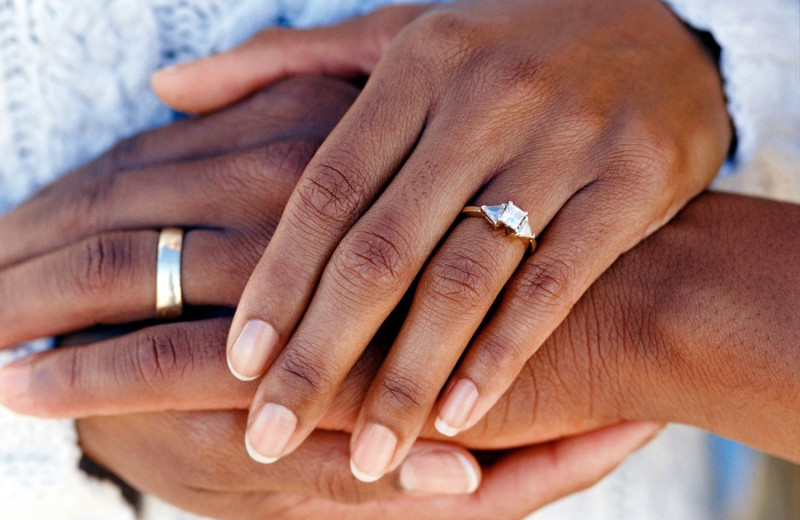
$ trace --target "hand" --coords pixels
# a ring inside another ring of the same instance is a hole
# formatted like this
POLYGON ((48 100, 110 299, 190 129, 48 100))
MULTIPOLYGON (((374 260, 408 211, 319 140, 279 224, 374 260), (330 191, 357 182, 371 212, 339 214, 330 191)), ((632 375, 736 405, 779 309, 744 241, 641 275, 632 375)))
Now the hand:
POLYGON ((590 485, 616 466, 622 459, 653 436, 660 425, 628 423, 544 445, 510 451, 485 467, 483 483, 476 493, 464 496, 429 496, 433 491, 462 482, 461 462, 454 457, 455 447, 443 448, 425 440, 415 444, 401 470, 377 483, 365 484, 353 479, 348 466, 350 436, 340 433, 317 431, 292 455, 267 468, 252 461, 241 445, 247 418, 245 412, 221 411, 147 414, 83 419, 77 423, 82 446, 87 455, 118 474, 139 490, 150 492, 184 509, 215 518, 246 519, 302 519, 326 517, 356 519, 518 519, 548 503, 590 485), (418 478, 435 466, 437 478, 426 480, 418 478))
MULTIPOLYGON (((184 297, 192 305, 235 306, 248 275, 257 261, 297 177, 319 143, 354 97, 355 89, 336 80, 305 78, 284 82, 231 109, 206 118, 189 120, 125 141, 101 159, 49 187, 11 214, 0 219, 0 237, 18 237, 0 252, 0 290, 4 301, 0 315, 0 346, 38 336, 74 330, 97 323, 126 322, 153 317, 156 231, 148 229, 177 225, 188 227, 183 261, 184 297)), ((327 450, 344 450, 347 444, 321 432, 302 455, 294 459, 296 474, 261 474, 259 489, 299 493, 335 499, 337 490, 348 490, 350 499, 395 496, 411 493, 472 493, 481 481, 479 466, 464 448, 429 441, 421 443, 398 473, 398 479, 367 488, 349 474, 339 475, 320 463, 327 450), (331 488, 315 487, 326 481, 331 488)), ((79 386, 88 379, 134 373, 148 381, 157 371, 185 388, 181 394, 194 408, 236 406, 229 396, 246 391, 248 402, 256 388, 240 383, 227 372, 211 381, 171 373, 188 357, 200 368, 212 361, 224 364, 224 340, 230 321, 200 320, 160 325, 177 336, 156 337, 133 333, 138 348, 123 352, 108 366, 100 360, 91 370, 76 359, 62 358, 61 370, 74 369, 72 381, 79 386), (216 324, 217 336, 203 336, 216 324), (179 343, 185 350, 172 350, 179 343)), ((221 434, 222 421, 214 421, 213 414, 198 414, 198 421, 178 423, 193 429, 182 432, 170 415, 81 422, 84 448, 97 459, 115 464, 121 458, 165 485, 162 494, 182 488, 187 479, 210 475, 225 460, 211 460, 203 473, 196 467, 189 476, 178 470, 188 465, 164 467, 164 452, 155 449, 154 439, 169 433, 181 433, 181 456, 242 451, 241 436, 230 442, 241 425, 221 434), (112 454, 100 448, 100 438, 123 451, 112 454), (206 440, 201 452, 185 451, 201 441, 206 440), (220 434, 223 438, 197 436, 207 430, 220 434), (214 450, 207 447, 213 442, 229 443, 214 450), (140 450, 125 449, 136 440, 140 450), (124 435, 113 427, 125 423, 124 435)), ((6 395, 27 396, 17 365, 6 368, 0 387, 6 395)), ((224 493, 195 502, 205 507, 229 501, 233 495, 224 493)), ((239 479, 245 496, 254 483, 239 479)), ((85 350, 64 348, 57 355, 70 355, 85 350)), ((107 404, 114 406, 112 390, 107 404)), ((195 467, 207 461, 194 459, 195 467)))
MULTIPOLYGON (((800 303, 800 272, 794 268, 800 261, 800 206, 721 194, 704 194, 689 205, 673 222, 617 261, 582 298, 496 406, 478 426, 459 435, 460 444, 480 449, 500 449, 572 435, 624 420, 650 420, 691 424, 796 462, 800 461, 796 439, 800 432, 800 419, 795 402, 800 389, 796 358, 800 331, 795 310, 800 303), (754 237, 748 247, 742 248, 742 236, 754 237)), ((205 324, 200 337, 178 329, 183 324, 164 325, 113 341, 38 355, 0 371, 0 402, 19 412, 56 416, 224 406, 245 407, 252 399, 254 384, 214 385, 225 377, 224 340, 227 319, 205 324), (153 345, 165 345, 162 364, 154 356, 153 345), (199 356, 190 345, 206 345, 199 356)), ((323 422, 326 428, 349 431, 393 334, 390 322, 350 373, 323 422)), ((423 432, 435 435, 431 417, 423 432)))
POLYGON ((303 78, 284 82, 229 110, 207 117, 188 120, 126 140, 99 159, 52 184, 10 214, 0 217, 0 299, 0 348, 25 340, 77 330, 99 323, 130 322, 154 317, 157 230, 171 225, 186 228, 182 267, 184 301, 191 306, 236 306, 246 282, 271 235, 296 180, 318 146, 356 96, 356 89, 342 82, 328 79, 303 78))
POLYGON ((372 72, 365 89, 305 170, 264 255, 245 290, 230 332, 228 357, 233 371, 245 380, 265 375, 252 405, 248 438, 257 458, 268 462, 292 452, 317 425, 346 375, 371 338, 417 278, 411 310, 366 399, 353 434, 353 466, 358 477, 373 481, 400 464, 438 399, 438 429, 451 435, 474 426, 504 393, 529 358, 547 338, 590 284, 620 255, 663 224, 711 181, 724 159, 731 136, 718 73, 711 57, 694 35, 658 0, 457 2, 424 10, 417 6, 388 10, 341 26, 301 32, 267 31, 240 49, 153 78, 157 92, 180 108, 204 110, 223 104, 282 75, 310 71, 346 74, 372 72), (527 211, 533 231, 545 230, 536 253, 525 258, 526 242, 502 236, 478 219, 458 219, 465 204, 499 204, 510 199, 527 211), (207 85, 210 77, 230 78, 214 87, 182 89, 188 84, 207 85))

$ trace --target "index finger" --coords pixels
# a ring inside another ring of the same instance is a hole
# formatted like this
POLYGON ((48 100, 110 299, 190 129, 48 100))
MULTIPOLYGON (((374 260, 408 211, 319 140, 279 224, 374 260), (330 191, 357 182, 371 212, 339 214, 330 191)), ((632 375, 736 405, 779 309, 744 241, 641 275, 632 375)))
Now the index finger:
POLYGON ((379 194, 400 166, 422 132, 429 101, 418 95, 420 89, 411 86, 412 79, 383 74, 378 70, 353 106, 323 144, 302 175, 289 201, 267 249, 248 282, 233 321, 228 342, 229 359, 234 374, 243 379, 252 379, 262 374, 279 347, 287 342, 303 315, 327 262, 341 240, 379 194), (405 114, 400 122, 397 118, 398 113, 405 114))

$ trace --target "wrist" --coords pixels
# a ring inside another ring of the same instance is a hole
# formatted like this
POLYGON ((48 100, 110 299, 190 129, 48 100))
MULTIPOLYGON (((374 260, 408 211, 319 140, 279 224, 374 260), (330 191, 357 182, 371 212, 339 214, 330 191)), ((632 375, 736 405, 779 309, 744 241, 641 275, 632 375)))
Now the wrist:
POLYGON ((798 328, 794 309, 800 304, 800 277, 794 268, 800 260, 797 231, 800 222, 800 206, 721 194, 703 194, 666 227, 623 258, 608 281, 625 291, 621 312, 631 324, 622 355, 621 379, 630 382, 630 395, 620 402, 637 418, 691 424, 797 461, 799 454, 793 441, 800 432, 800 422, 794 410, 800 390, 796 353, 798 328))

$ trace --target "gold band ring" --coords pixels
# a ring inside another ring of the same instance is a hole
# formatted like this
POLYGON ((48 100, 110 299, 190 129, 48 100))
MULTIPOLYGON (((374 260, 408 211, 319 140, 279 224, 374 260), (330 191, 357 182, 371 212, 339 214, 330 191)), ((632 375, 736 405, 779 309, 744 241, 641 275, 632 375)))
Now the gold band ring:
POLYGON ((528 219, 528 213, 522 210, 509 201, 500 205, 467 206, 462 209, 461 214, 468 216, 479 217, 483 217, 496 229, 502 228, 506 230, 507 234, 510 236, 528 241, 531 251, 536 250, 536 233, 533 232, 528 219))
POLYGON ((181 280, 181 261, 184 232, 181 228, 163 228, 160 233, 158 243, 156 282, 156 319, 174 319, 181 315, 183 308, 183 304, 181 280))

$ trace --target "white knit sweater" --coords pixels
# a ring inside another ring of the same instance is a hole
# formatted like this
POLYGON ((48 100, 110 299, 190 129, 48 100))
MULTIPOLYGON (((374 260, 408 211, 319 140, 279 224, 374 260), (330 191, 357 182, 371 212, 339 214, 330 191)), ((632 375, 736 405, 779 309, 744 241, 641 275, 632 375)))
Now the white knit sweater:
MULTIPOLYGON (((232 47, 263 27, 279 23, 301 26, 337 21, 399 0, 8 0, 0 5, 0 214, 60 174, 96 156, 120 138, 170 121, 172 115, 148 90, 148 77, 154 69, 232 47)), ((721 65, 740 143, 739 166, 756 157, 750 171, 719 182, 800 201, 800 66, 798 62, 800 9, 796 0, 669 0, 678 14, 697 28, 709 30, 723 49, 721 65)), ((97 520, 131 519, 134 515, 113 485, 86 477, 76 466, 80 457, 74 426, 70 421, 45 421, 20 417, 0 408, 0 520, 97 520)), ((534 516, 538 519, 568 519, 685 520, 714 518, 705 437, 699 431, 674 427, 595 489, 562 502, 534 516)), ((145 508, 145 517, 160 520, 184 518, 183 514, 152 500, 145 508)), ((44 341, 0 353, 0 365, 29 351, 48 347, 44 341)))

